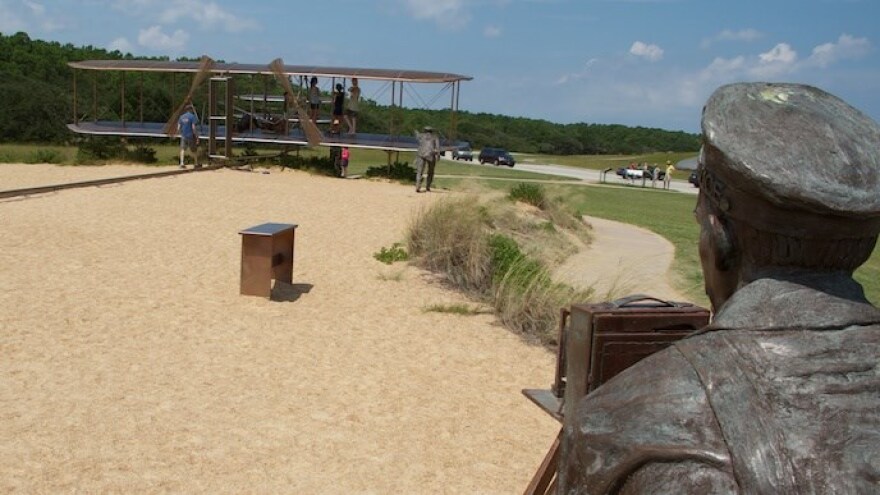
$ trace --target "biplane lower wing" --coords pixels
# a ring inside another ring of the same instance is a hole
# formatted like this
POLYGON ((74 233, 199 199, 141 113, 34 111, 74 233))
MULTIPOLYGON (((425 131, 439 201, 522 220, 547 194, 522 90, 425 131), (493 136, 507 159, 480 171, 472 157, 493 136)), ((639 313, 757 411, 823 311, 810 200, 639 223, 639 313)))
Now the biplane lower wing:
MULTIPOLYGON (((330 147, 345 147, 407 152, 415 151, 419 148, 415 136, 396 136, 360 133, 353 135, 343 134, 335 135, 326 133, 319 145, 330 147)), ((172 138, 163 131, 164 123, 121 122, 117 121, 81 121, 75 124, 68 124, 68 128, 73 132, 81 134, 131 137, 172 138)), ((280 134, 259 129, 234 132, 231 140, 235 143, 250 143, 280 145, 309 145, 301 129, 292 129, 288 134, 280 134)), ((440 144, 445 149, 452 149, 466 145, 466 143, 450 142, 445 141, 440 144)), ((225 140, 226 134, 225 126, 218 126, 215 138, 219 140, 225 140)), ((200 139, 208 139, 207 126, 201 126, 200 139)))

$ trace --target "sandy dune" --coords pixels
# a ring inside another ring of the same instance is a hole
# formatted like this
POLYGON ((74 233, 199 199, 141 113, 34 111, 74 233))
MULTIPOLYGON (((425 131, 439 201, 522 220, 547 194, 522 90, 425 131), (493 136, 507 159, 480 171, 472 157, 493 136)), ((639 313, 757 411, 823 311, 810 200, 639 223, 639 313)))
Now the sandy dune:
MULTIPOLYGON (((558 424, 521 396, 520 388, 545 388, 553 380, 554 354, 524 342, 484 315, 466 317, 422 311, 427 304, 465 302, 463 297, 432 282, 430 275, 401 263, 388 267, 371 258, 374 252, 401 239, 413 212, 444 194, 417 195, 408 187, 384 183, 323 178, 296 172, 249 173, 220 170, 0 201, 0 491, 28 493, 86 492, 287 493, 517 493, 523 490, 558 430, 558 424), (276 300, 239 296, 240 229, 268 221, 297 223, 294 285, 278 291, 276 300)), ((57 167, 45 165, 1 165, 0 190, 152 171, 144 167, 57 167)))

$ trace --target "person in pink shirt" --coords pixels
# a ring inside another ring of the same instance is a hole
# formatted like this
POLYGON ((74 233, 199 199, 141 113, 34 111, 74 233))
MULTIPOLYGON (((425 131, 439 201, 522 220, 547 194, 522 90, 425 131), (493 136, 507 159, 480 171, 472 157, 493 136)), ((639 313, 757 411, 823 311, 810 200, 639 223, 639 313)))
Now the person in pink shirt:
POLYGON ((350 152, 348 147, 343 147, 341 154, 341 177, 345 178, 347 174, 347 169, 349 161, 350 152))

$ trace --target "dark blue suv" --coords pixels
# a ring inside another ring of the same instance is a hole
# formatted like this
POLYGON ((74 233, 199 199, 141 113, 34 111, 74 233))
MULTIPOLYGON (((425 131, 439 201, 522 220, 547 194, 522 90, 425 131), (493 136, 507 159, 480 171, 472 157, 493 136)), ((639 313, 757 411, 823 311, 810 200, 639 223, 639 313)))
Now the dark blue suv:
POLYGON ((478 159, 481 164, 486 163, 491 163, 495 165, 506 165, 512 168, 515 164, 515 159, 505 150, 498 148, 483 148, 480 153, 478 159))

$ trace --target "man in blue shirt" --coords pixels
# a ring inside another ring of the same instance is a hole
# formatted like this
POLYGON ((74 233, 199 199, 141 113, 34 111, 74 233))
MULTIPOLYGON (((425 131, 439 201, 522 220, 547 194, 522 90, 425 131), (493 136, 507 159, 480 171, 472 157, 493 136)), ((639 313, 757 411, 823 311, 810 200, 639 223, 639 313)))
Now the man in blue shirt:
POLYGON ((200 168, 198 161, 198 150, 199 139, 197 126, 198 122, 193 106, 191 104, 186 106, 185 112, 178 118, 178 130, 181 138, 180 143, 180 157, 179 166, 181 169, 185 168, 184 161, 186 149, 190 149, 193 153, 195 168, 200 168))

